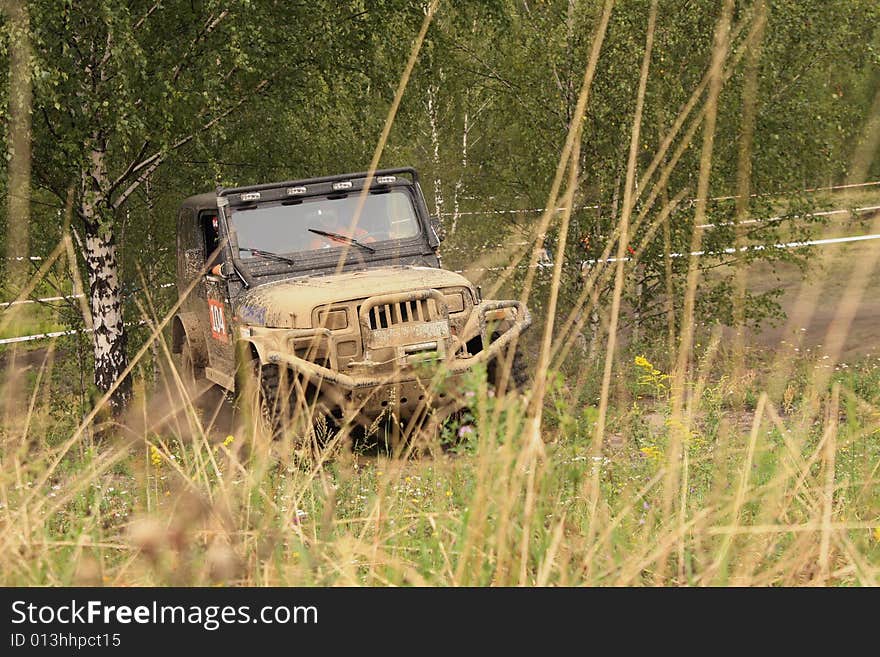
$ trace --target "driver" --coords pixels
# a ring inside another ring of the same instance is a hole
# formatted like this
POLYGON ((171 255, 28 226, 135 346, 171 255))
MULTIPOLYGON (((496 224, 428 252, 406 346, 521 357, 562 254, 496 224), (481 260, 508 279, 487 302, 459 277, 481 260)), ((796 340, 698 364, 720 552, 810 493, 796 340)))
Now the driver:
MULTIPOLYGON (((349 224, 340 220, 335 210, 324 208, 319 208, 309 213, 305 227, 351 237, 363 243, 376 242, 375 238, 366 230, 360 226, 356 226, 352 232, 349 224)), ((332 248, 345 243, 328 236, 312 234, 312 238, 309 244, 310 249, 332 248)))

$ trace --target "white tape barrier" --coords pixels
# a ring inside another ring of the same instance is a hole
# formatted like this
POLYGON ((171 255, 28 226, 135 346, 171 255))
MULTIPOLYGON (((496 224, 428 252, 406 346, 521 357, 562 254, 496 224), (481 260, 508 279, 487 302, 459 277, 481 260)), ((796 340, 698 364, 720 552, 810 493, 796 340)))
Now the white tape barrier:
MULTIPOLYGON (((780 249, 801 248, 811 246, 820 246, 880 239, 880 234, 874 234, 796 242, 782 243, 771 245, 762 245, 746 246, 739 249, 732 247, 717 251, 699 251, 688 253, 677 253, 669 254, 673 258, 678 258, 690 256, 700 256, 730 254, 752 250, 757 251, 773 248, 780 249)), ((489 272, 506 271, 515 268, 530 267, 520 264, 513 267, 494 267, 486 268, 478 267, 454 271, 457 273, 474 272, 478 271, 489 272)), ((612 263, 617 262, 619 258, 614 257, 603 260, 597 259, 585 260, 581 262, 581 266, 595 264, 599 262, 612 263)), ((549 269, 553 267, 553 263, 540 263, 530 268, 539 269, 549 269)), ((626 262, 633 259, 628 256, 621 259, 626 262)))
MULTIPOLYGON (((811 246, 822 246, 880 239, 880 233, 871 235, 863 235, 796 242, 780 243, 769 245, 754 245, 737 248, 731 247, 716 251, 698 251, 687 253, 676 253, 670 254, 670 258, 678 258, 682 257, 730 254, 751 251, 760 251, 770 249, 784 249, 801 248, 811 246)), ((585 260, 581 264, 595 264, 601 260, 585 260)), ((607 259, 601 262, 618 262, 617 257, 607 259)), ((631 261, 632 257, 624 257, 622 261, 631 261)))
MULTIPOLYGON (((22 261, 26 260, 35 261, 41 261, 45 259, 44 257, 36 256, 30 256, 26 257, 22 256, 11 257, 7 256, 5 259, 8 261, 22 261)), ((170 247, 160 247, 154 250, 157 252, 167 252, 170 247)))
MULTIPOLYGON (((93 331, 93 329, 75 329, 24 336, 22 336, 0 339, 0 345, 26 342, 35 340, 48 339, 80 333, 88 333, 93 331)), ((147 320, 142 320, 135 322, 125 323, 125 326, 140 325, 146 324, 147 320)))
MULTIPOLYGON (((471 211, 459 212, 458 217, 465 216, 501 214, 523 214, 542 213, 548 210, 546 208, 533 208, 529 209, 511 209, 497 210, 471 211)), ((575 206, 573 210, 588 209, 597 209, 599 205, 586 205, 582 206, 575 206)), ((443 216, 454 216, 455 212, 448 212, 446 213, 439 213, 443 216)), ((560 212, 566 210, 566 207, 557 207, 554 212, 560 212)))
MULTIPOLYGON (((696 251, 688 254, 678 253, 669 254, 673 259, 688 256, 697 256, 731 254, 752 250, 757 251, 764 250, 769 248, 784 249, 847 243, 880 239, 880 234, 873 234, 838 238, 834 238, 797 242, 782 243, 771 245, 759 245, 742 247, 738 249, 734 247, 724 249, 720 251, 696 251)), ((80 329, 0 339, 0 345, 71 335, 80 332, 88 332, 90 329, 80 329)), ((455 270, 456 273, 461 273, 479 271, 508 271, 511 267, 494 267, 492 268, 473 268, 465 270, 455 270)), ((533 268, 540 269, 548 269, 552 267, 552 263, 540 263, 533 268)), ((580 265, 595 264, 601 260, 584 260, 580 265)), ((601 261, 608 263, 618 262, 618 258, 614 257, 601 261)), ((135 324, 141 325, 147 323, 144 319, 135 324)), ((624 257, 623 261, 631 261, 632 257, 624 257)), ((164 284, 160 287, 168 287, 174 284, 164 284)), ((515 265, 516 269, 524 265, 515 265)))
MULTIPOLYGON (((807 216, 816 217, 822 217, 833 216, 843 214, 862 214, 876 211, 880 211, 880 206, 868 206, 860 208, 832 210, 808 213, 807 216)), ((799 216, 788 217, 780 216, 773 216, 775 217, 752 219, 738 222, 739 225, 746 225, 762 223, 778 222, 787 219, 795 219, 799 216)), ((696 228, 705 229, 709 228, 733 226, 737 225, 737 222, 723 222, 715 224, 701 224, 696 226, 696 228)))
MULTIPOLYGON (((845 184, 832 186, 811 188, 804 189, 795 193, 812 193, 824 191, 833 191, 847 189, 861 188, 880 185, 880 181, 872 181, 870 182, 845 184)), ((794 194, 791 192, 786 193, 756 193, 749 195, 750 199, 762 196, 784 196, 794 194)), ((712 197, 710 200, 732 200, 740 197, 738 195, 712 197)))
POLYGON ((84 331, 88 331, 88 329, 75 329, 71 330, 61 331, 25 336, 22 336, 0 339, 0 345, 26 342, 35 340, 55 338, 67 335, 72 335, 84 331))
MULTIPOLYGON (((17 301, 0 303, 0 308, 11 307, 9 306, 47 302, 60 301, 81 298, 85 297, 85 294, 80 293, 80 294, 32 299, 28 299, 17 301)), ((159 289, 173 287, 176 283, 166 283, 159 285, 159 289)))
MULTIPOLYGON (((796 193, 810 193, 869 187, 880 185, 880 181, 873 181, 869 182, 803 189, 795 192, 761 193, 750 194, 749 198, 753 198, 769 196, 790 196, 796 193)), ((530 209, 519 209, 475 211, 459 212, 457 216, 466 216, 500 214, 517 214, 544 213, 548 208, 532 208, 530 209)), ((728 196, 709 197, 709 201, 733 200, 740 197, 736 195, 728 196)), ((591 205, 577 206, 573 209, 597 209, 599 205, 591 205)), ((440 216, 454 216, 456 212, 441 212, 440 216)), ((555 210, 560 212, 566 208, 562 207, 555 210)), ((691 198, 685 200, 692 202, 697 199, 691 198)))
POLYGON ((8 307, 16 305, 33 304, 31 303, 45 302, 60 301, 70 299, 81 298, 85 296, 84 294, 78 294, 74 295, 50 297, 36 299, 29 299, 10 302, 6 302, 0 303, 0 307, 8 307))
MULTIPOLYGON (((840 209, 810 213, 809 216, 823 217, 840 215, 845 214, 862 214, 880 211, 880 206, 865 206, 865 207, 850 209, 840 209)), ((799 217, 794 217, 774 216, 776 217, 758 218, 739 222, 740 226, 776 222, 788 219, 795 219, 799 217)), ((524 241, 501 244, 485 244, 479 247, 484 249, 489 248, 509 248, 513 246, 523 246, 529 243, 524 241)), ((735 226, 737 222, 722 222, 718 223, 700 224, 695 228, 706 229, 720 227, 735 226)), ((463 249, 454 247, 447 247, 443 250, 452 252, 459 251, 463 251, 463 249)))

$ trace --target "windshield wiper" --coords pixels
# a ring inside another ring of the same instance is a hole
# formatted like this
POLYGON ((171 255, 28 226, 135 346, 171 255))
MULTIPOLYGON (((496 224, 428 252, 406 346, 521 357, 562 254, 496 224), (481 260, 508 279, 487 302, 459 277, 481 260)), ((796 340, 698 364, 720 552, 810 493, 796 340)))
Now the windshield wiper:
POLYGON ((286 263, 296 265, 296 261, 286 256, 269 251, 248 247, 243 247, 239 246, 237 250, 251 253, 252 255, 286 263))
POLYGON ((329 232, 311 228, 306 229, 312 233, 333 239, 339 240, 359 247, 373 253, 377 251, 373 248, 353 238, 337 233, 329 232))

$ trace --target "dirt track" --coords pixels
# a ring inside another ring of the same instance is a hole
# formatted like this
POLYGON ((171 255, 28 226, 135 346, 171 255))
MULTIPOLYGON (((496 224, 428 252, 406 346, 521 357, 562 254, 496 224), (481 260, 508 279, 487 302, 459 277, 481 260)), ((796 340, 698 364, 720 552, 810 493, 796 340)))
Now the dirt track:
MULTIPOLYGON (((880 258, 880 240, 817 247, 815 253, 817 258, 821 252, 826 259, 826 267, 812 269, 804 280, 796 266, 781 263, 774 274, 766 263, 756 263, 749 269, 749 288, 757 292, 765 291, 774 287, 783 287, 784 293, 779 300, 788 319, 777 327, 766 326, 761 331, 750 331, 750 342, 775 349, 785 340, 803 349, 814 349, 827 342, 829 326, 839 310, 853 266, 869 257, 880 258), (795 313, 796 301, 804 286, 820 286, 821 290, 817 304, 805 312, 795 313)), ((846 336, 841 360, 852 360, 880 352, 880 268, 874 267, 869 283, 861 297, 854 320, 846 336)))

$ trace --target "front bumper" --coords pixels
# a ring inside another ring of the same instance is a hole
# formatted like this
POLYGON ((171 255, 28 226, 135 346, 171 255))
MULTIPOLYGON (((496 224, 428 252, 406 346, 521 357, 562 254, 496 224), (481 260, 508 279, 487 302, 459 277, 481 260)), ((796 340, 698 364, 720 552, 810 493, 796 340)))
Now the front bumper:
MULTIPOLYGON (((531 325, 531 317, 525 305, 518 301, 507 300, 503 301, 484 301, 474 307, 466 328, 478 328, 484 346, 478 353, 465 357, 455 357, 461 344, 455 344, 445 352, 445 357, 435 362, 442 379, 459 376, 481 363, 485 363, 496 357, 516 338, 531 325), (489 332, 490 316, 509 309, 515 311, 515 316, 505 322, 507 328, 491 342, 489 332), (477 327, 472 326, 473 322, 477 322, 477 327)), ((437 376, 428 377, 420 376, 416 368, 403 366, 392 371, 372 374, 369 367, 361 365, 358 372, 344 373, 312 362, 287 352, 273 350, 266 353, 265 357, 268 362, 287 366, 294 371, 307 377, 314 383, 328 384, 340 387, 347 391, 357 391, 376 387, 419 382, 423 385, 437 376)), ((330 362, 334 363, 335 355, 330 354, 330 362)), ((318 329, 323 333, 327 329, 318 329)), ((457 338, 452 338, 454 344, 457 338)))

